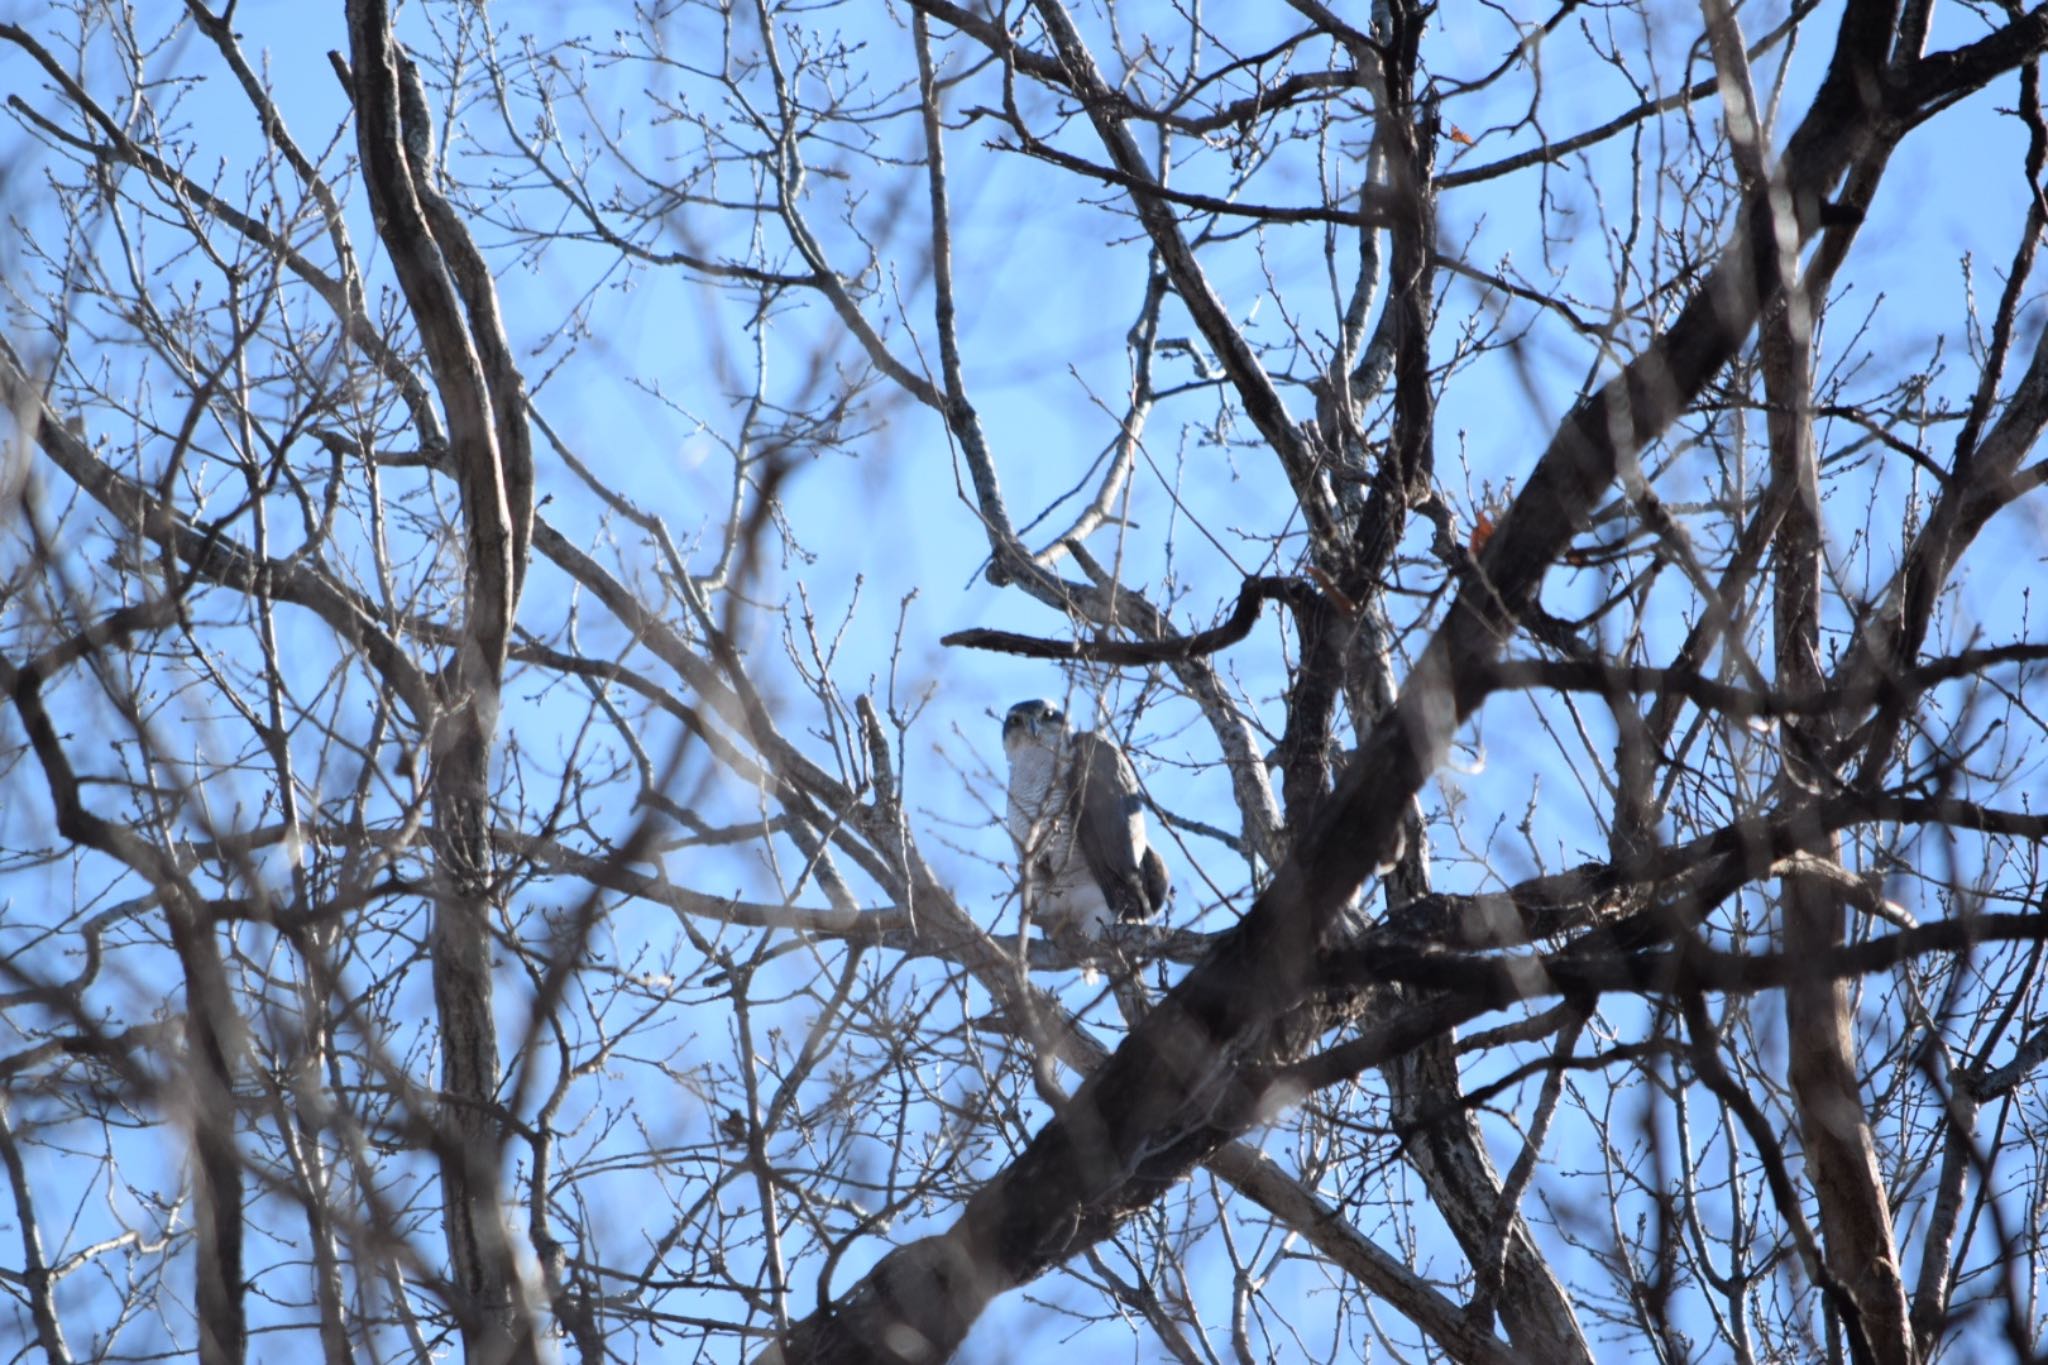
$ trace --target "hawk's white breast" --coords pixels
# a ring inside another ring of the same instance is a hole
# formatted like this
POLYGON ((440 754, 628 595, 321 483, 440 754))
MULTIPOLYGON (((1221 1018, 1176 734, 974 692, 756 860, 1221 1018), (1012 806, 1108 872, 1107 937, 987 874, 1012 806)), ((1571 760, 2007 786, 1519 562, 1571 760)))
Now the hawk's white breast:
POLYGON ((1064 754, 1036 743, 1017 745, 1011 752, 1011 773, 1008 796, 1007 827, 1020 852, 1022 894, 1027 913, 1050 930, 1068 926, 1095 938, 1115 919, 1111 907, 1076 844, 1064 754))

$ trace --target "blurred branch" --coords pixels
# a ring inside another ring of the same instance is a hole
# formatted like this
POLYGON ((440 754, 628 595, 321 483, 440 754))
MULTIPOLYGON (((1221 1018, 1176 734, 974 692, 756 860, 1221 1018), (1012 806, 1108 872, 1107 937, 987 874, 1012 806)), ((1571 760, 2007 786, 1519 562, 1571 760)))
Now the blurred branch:
POLYGON ((1244 640, 1256 622, 1262 603, 1277 600, 1301 607, 1317 599, 1314 588, 1303 579, 1263 577, 1246 580, 1230 617, 1221 624, 1189 635, 1162 640, 1129 642, 1107 640, 1061 641, 978 627, 941 636, 941 645, 988 650, 1041 659, 1083 660, 1114 665, 1137 666, 1186 660, 1212 654, 1244 640))

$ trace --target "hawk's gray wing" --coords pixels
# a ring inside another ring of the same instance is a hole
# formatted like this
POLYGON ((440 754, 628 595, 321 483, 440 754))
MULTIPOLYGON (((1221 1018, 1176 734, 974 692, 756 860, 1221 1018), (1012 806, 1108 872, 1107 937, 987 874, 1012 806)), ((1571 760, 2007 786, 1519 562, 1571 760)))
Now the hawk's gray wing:
POLYGON ((1069 777, 1076 840, 1090 873, 1119 919, 1146 919, 1162 909, 1167 895, 1167 876, 1163 859, 1148 846, 1144 820, 1144 805, 1135 771, 1118 746, 1093 732, 1082 732, 1071 736, 1069 777))
POLYGON ((1169 874, 1165 863, 1157 849, 1148 842, 1141 859, 1141 879, 1146 901, 1151 907, 1151 913, 1156 913, 1164 907, 1170 893, 1169 874))

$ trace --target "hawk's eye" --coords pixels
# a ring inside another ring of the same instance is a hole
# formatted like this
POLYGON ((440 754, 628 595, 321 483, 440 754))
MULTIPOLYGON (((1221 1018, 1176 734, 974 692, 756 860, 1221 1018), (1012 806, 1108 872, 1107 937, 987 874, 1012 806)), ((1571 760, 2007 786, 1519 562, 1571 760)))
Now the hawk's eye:
POLYGON ((1058 709, 1048 709, 1045 719, 1051 722, 1059 723, 1064 721, 1064 716, 1058 709))

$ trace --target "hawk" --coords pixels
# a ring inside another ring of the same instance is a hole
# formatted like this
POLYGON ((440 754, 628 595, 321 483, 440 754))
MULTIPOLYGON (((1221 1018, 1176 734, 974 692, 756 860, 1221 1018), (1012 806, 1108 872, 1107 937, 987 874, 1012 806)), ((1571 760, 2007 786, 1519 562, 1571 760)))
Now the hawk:
POLYGON ((1026 912, 1051 933, 1074 932, 1087 939, 1100 939, 1115 920, 1146 920, 1161 910, 1168 896, 1168 874, 1162 857, 1147 841, 1143 802, 1134 768, 1116 743, 1095 731, 1072 733, 1062 712, 1050 701, 1035 698, 1012 706, 1004 719, 1003 744, 1010 764, 1007 827, 1020 853, 1022 895, 1026 912))

